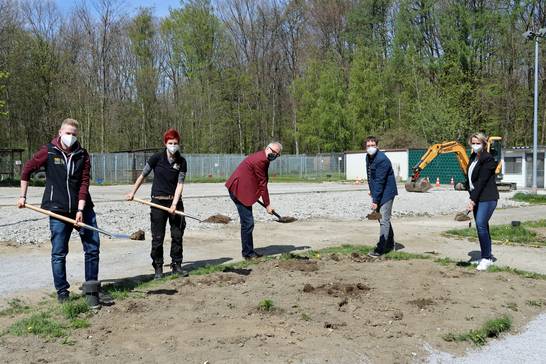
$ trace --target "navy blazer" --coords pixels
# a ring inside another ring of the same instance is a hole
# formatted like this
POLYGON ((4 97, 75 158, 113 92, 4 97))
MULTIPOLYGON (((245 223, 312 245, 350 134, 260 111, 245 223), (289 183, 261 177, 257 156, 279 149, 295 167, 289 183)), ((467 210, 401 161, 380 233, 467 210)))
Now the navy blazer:
POLYGON ((385 154, 378 150, 372 158, 367 153, 366 158, 368 177, 368 183, 373 201, 376 204, 381 205, 393 199, 398 194, 396 182, 391 162, 385 154))

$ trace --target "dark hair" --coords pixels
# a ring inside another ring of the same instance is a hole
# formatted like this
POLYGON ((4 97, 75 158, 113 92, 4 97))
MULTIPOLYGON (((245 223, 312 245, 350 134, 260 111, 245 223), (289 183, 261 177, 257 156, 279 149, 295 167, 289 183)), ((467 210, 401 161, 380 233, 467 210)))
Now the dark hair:
POLYGON ((377 146, 378 144, 378 138, 377 138, 374 136, 369 136, 363 141, 363 145, 362 145, 365 150, 366 146, 367 142, 368 142, 372 141, 376 143, 377 146))

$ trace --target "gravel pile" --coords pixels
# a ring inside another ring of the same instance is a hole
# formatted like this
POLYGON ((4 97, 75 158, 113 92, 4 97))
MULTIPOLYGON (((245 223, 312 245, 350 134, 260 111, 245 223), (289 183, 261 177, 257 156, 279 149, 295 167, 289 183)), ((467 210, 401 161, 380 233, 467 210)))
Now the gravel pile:
MULTIPOLYGON (((281 216, 292 216, 300 219, 334 219, 357 220, 364 219, 369 212, 370 199, 367 191, 361 189, 348 191, 336 191, 324 190, 319 192, 285 191, 271 196, 272 205, 281 216)), ((464 210, 468 193, 442 189, 429 191, 428 193, 408 193, 401 187, 393 207, 395 217, 412 216, 430 216, 452 214, 464 210)), ((100 227, 111 232, 126 233, 130 234, 139 229, 145 230, 148 239, 150 235, 149 207, 134 202, 116 201, 109 201, 94 191, 96 204, 95 209, 100 227)), ((49 241, 48 219, 27 209, 19 209, 9 206, 2 206, 0 210, 0 242, 7 242, 19 244, 36 244, 49 241)), ((233 219, 232 223, 238 223, 238 216, 235 206, 228 196, 222 197, 206 197, 189 195, 184 200, 186 212, 204 219, 215 214, 227 215, 233 219)), ((195 220, 187 219, 187 230, 206 229, 222 229, 224 225, 218 224, 199 223, 195 220)), ((256 204, 253 209, 256 221, 273 223, 273 217, 266 214, 265 209, 256 204)), ((520 206, 525 204, 510 200, 512 193, 502 194, 497 207, 501 208, 520 206)), ((314 190, 312 186, 305 186, 306 191, 314 190)), ((212 196, 217 196, 219 190, 215 190, 212 196)), ((11 201, 17 200, 15 194, 11 201)), ((35 193, 39 197, 39 189, 35 193)), ((3 194, 6 201, 10 200, 3 194)), ((13 194, 18 192, 14 189, 13 194)))

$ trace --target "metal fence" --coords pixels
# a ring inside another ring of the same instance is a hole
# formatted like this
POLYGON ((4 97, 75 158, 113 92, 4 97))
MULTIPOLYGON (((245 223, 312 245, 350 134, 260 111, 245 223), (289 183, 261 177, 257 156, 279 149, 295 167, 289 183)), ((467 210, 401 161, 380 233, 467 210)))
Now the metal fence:
MULTIPOLYGON (((283 155, 271 163, 269 169, 269 176, 273 178, 278 177, 291 177, 303 179, 316 179, 343 178, 345 170, 345 156, 341 152, 332 154, 306 155, 283 155)), ((148 152, 91 154, 92 176, 92 182, 96 184, 132 184, 141 173, 148 159, 154 152, 148 152)), ((184 154, 188 167, 186 181, 226 180, 246 156, 236 154, 184 154)))

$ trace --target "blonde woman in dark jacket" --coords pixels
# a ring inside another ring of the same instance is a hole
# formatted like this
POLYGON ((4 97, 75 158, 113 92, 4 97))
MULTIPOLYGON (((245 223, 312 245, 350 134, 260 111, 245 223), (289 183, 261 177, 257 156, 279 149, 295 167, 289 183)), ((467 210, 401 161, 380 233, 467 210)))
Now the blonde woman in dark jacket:
POLYGON ((481 259, 477 262, 477 270, 482 271, 486 270, 493 262, 491 237, 489 227, 489 221, 493 214, 496 208, 499 195, 496 184, 496 176, 495 171, 497 165, 492 155, 486 150, 487 142, 487 137, 481 133, 475 133, 470 136, 469 141, 472 151, 467 172, 467 182, 468 190, 470 195, 467 209, 473 213, 481 250, 481 259))

